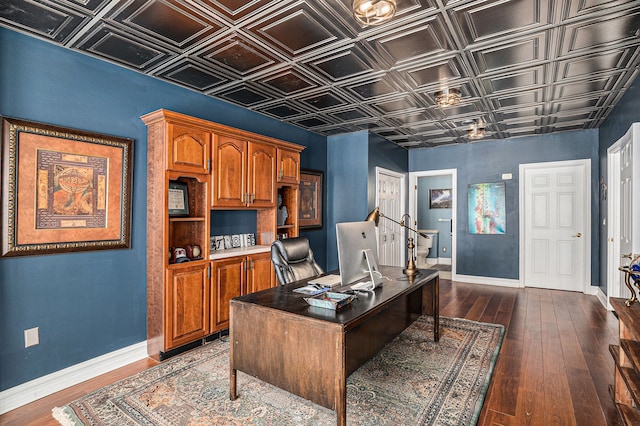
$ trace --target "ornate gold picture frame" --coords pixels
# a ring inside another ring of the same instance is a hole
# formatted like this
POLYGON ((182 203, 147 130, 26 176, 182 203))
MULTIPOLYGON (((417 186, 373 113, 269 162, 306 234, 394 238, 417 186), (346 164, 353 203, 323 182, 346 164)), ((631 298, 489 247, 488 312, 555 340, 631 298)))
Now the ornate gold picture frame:
POLYGON ((323 224, 322 210, 323 190, 323 172, 314 170, 303 170, 300 171, 300 202, 298 219, 299 221, 299 229, 307 229, 322 228, 323 224))
POLYGON ((2 118, 2 257, 108 249, 129 248, 130 244, 133 139, 104 135, 12 118, 2 118))

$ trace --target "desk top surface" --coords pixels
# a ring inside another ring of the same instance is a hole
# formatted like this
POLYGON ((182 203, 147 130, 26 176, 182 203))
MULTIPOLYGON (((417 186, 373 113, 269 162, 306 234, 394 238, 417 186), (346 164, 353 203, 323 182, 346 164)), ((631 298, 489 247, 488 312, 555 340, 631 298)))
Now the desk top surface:
MULTIPOLYGON (((417 289, 439 276, 439 272, 435 270, 421 269, 415 277, 409 277, 402 272, 403 267, 380 266, 380 272, 389 279, 383 278, 383 284, 372 292, 365 293, 358 292, 357 297, 348 305, 336 311, 329 309, 309 306, 304 299, 307 295, 295 292, 292 290, 306 285, 311 278, 253 293, 233 299, 232 302, 248 303, 300 315, 309 318, 313 318, 343 325, 351 323, 371 312, 382 309, 392 301, 417 289)), ((339 292, 349 289, 350 285, 333 287, 332 292, 339 292)))

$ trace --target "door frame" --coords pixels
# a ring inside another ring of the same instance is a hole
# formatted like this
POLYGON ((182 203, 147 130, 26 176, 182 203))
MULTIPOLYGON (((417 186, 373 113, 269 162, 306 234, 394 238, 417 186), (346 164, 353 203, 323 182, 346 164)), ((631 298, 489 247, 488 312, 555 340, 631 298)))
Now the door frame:
MULTIPOLYGON (((607 149, 607 180, 608 184, 606 190, 607 214, 605 223, 607 228, 607 276, 607 309, 614 310, 608 300, 612 297, 622 297, 622 290, 627 289, 621 278, 621 273, 618 269, 622 262, 620 245, 621 231, 620 208, 621 196, 620 179, 621 153, 622 149, 627 143, 631 143, 632 160, 636 160, 640 155, 636 151, 640 147, 640 143, 634 141, 640 134, 640 123, 632 123, 626 133, 607 149)), ((637 196, 633 201, 632 211, 640 211, 640 202, 637 196)), ((640 178, 636 183, 636 178, 640 173, 636 173, 634 168, 631 185, 640 184, 640 178)), ((633 233, 633 244, 640 245, 635 239, 639 233, 633 233)))
POLYGON ((412 219, 417 220, 417 192, 418 178, 422 177, 443 176, 451 176, 452 202, 451 245, 451 280, 457 280, 456 266, 457 248, 456 239, 457 231, 456 227, 457 219, 457 168, 453 169, 444 169, 427 171, 409 172, 409 184, 412 189, 409 194, 409 211, 412 219))
POLYGON ((527 234, 525 228, 525 200, 526 192, 524 175, 527 170, 546 169, 562 167, 582 166, 584 170, 583 189, 583 205, 581 210, 584 214, 584 228, 582 242, 585 261, 583 268, 584 284, 581 292, 587 294, 592 294, 591 283, 591 242, 592 244, 591 228, 591 159, 579 159, 575 160, 520 164, 519 169, 519 273, 520 287, 526 287, 525 278, 525 260, 526 262, 525 250, 527 234))
MULTIPOLYGON (((379 206, 379 190, 378 186, 380 174, 386 174, 400 179, 400 196, 401 216, 405 214, 406 210, 406 174, 376 166, 375 169, 375 207, 379 206)), ((401 253, 400 262, 404 265, 407 261, 407 253, 406 244, 407 246, 406 232, 401 232, 401 240, 400 242, 401 246, 405 248, 401 253)), ((379 234, 377 226, 376 229, 376 241, 379 248, 379 234)), ((402 218, 390 218, 399 221, 402 218)))

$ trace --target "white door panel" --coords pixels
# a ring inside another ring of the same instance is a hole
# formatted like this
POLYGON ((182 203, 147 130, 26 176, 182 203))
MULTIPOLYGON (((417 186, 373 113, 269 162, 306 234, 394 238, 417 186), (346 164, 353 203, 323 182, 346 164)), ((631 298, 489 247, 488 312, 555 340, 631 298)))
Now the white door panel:
POLYGON ((524 286, 576 291, 584 291, 586 283, 585 271, 586 267, 585 261, 586 229, 590 224, 584 220, 587 207, 585 165, 566 165, 559 163, 552 166, 548 165, 525 166, 523 170, 524 178, 524 229, 523 240, 524 286))
MULTIPOLYGON (((379 207, 381 213, 391 219, 398 220, 402 217, 403 212, 404 198, 403 190, 404 184, 404 177, 396 173, 379 169, 377 171, 376 205, 379 207)), ((381 216, 378 227, 378 243, 379 247, 378 254, 380 264, 394 266, 403 266, 404 262, 404 247, 402 230, 399 225, 381 216)))

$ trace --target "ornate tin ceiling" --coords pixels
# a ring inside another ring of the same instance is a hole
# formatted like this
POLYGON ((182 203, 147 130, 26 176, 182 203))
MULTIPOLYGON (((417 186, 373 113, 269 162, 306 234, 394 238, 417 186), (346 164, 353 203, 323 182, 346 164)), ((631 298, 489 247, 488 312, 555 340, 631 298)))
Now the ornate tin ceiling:
POLYGON ((486 123, 486 140, 598 127, 637 76, 640 59, 640 1, 575 0, 488 0, 484 1, 398 0, 398 13, 388 24, 365 28, 358 26, 350 12, 350 0, 2 0, 0 7, 0 24, 256 111, 327 136, 366 129, 406 148, 425 147, 467 142, 468 121, 482 118, 486 123), (444 87, 460 88, 463 100, 454 107, 441 108, 435 104, 434 93, 444 87))

